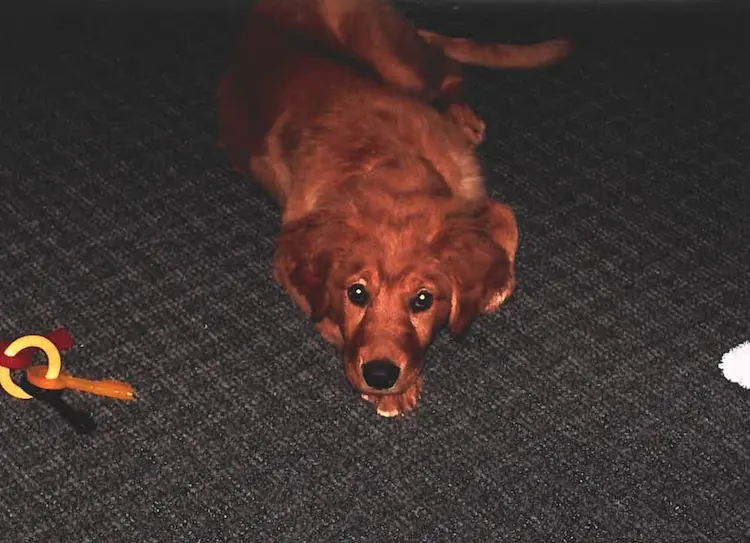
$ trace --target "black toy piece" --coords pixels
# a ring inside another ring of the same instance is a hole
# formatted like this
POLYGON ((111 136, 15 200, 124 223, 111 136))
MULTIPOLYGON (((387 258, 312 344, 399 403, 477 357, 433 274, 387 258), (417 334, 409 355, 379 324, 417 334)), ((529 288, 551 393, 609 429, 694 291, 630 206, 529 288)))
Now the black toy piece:
POLYGON ((28 381, 25 372, 20 380, 19 385, 24 391, 35 399, 40 400, 50 406, 80 434, 89 434, 96 429, 96 423, 90 415, 82 411, 76 409, 66 402, 62 397, 64 389, 48 390, 37 387, 28 381))

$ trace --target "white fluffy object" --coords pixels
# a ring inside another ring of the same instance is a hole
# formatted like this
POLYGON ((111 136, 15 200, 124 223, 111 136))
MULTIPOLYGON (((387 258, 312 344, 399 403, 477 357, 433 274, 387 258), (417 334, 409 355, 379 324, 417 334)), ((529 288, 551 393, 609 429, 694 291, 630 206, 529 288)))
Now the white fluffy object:
POLYGON ((727 379, 740 385, 745 388, 750 388, 750 340, 736 347, 725 353, 719 366, 727 379))

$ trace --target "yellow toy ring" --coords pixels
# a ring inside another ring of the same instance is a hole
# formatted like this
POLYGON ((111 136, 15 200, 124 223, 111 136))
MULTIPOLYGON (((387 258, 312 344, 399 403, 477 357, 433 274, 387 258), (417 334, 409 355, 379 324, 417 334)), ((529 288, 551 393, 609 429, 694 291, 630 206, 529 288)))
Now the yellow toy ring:
MULTIPOLYGON (((46 379, 57 379, 61 371, 61 357, 59 351, 52 342, 43 336, 35 335, 29 335, 17 339, 7 346, 4 352, 6 356, 13 357, 25 348, 32 347, 40 349, 45 353, 48 363, 48 369, 45 376, 46 379)), ((30 399, 33 398, 11 380, 10 368, 4 366, 0 366, 0 385, 7 393, 16 398, 21 399, 30 399)))

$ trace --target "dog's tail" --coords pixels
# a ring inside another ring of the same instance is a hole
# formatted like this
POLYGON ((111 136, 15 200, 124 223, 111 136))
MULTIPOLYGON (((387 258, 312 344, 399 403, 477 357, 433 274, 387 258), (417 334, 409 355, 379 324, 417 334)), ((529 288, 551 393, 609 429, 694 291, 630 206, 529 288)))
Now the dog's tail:
POLYGON ((573 48, 572 40, 566 39, 557 39, 532 44, 516 45, 497 43, 481 43, 462 38, 449 37, 429 31, 420 29, 417 33, 428 43, 441 47, 447 56, 459 62, 490 68, 515 69, 524 69, 541 67, 557 63, 569 55, 573 48))

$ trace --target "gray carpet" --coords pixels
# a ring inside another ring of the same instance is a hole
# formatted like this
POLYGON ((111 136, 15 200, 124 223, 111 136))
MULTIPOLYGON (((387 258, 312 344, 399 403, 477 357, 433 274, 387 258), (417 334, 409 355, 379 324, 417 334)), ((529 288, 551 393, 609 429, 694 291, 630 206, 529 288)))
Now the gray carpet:
POLYGON ((469 71, 469 100, 488 122, 488 138, 481 151, 492 193, 515 206, 520 224, 519 289, 500 313, 480 320, 461 344, 442 333, 430 352, 423 400, 413 417, 382 420, 346 386, 340 361, 271 280, 270 260, 280 215, 253 184, 232 171, 216 142, 214 86, 237 22, 231 13, 207 10, 6 14, 0 21, 0 334, 5 339, 65 325, 78 342, 62 361, 76 375, 125 379, 137 388, 139 400, 131 404, 70 392, 67 400, 96 418, 97 432, 79 436, 45 405, 0 394, 0 535, 2 541, 521 541, 740 542, 750 535, 750 392, 726 380, 717 367, 724 352, 750 338, 750 185, 750 45, 746 18, 719 11, 610 12, 522 10, 513 14, 478 6, 432 9, 410 5, 405 9, 430 26, 489 39, 534 39, 569 30, 579 37, 579 51, 564 65, 536 72, 469 71))

